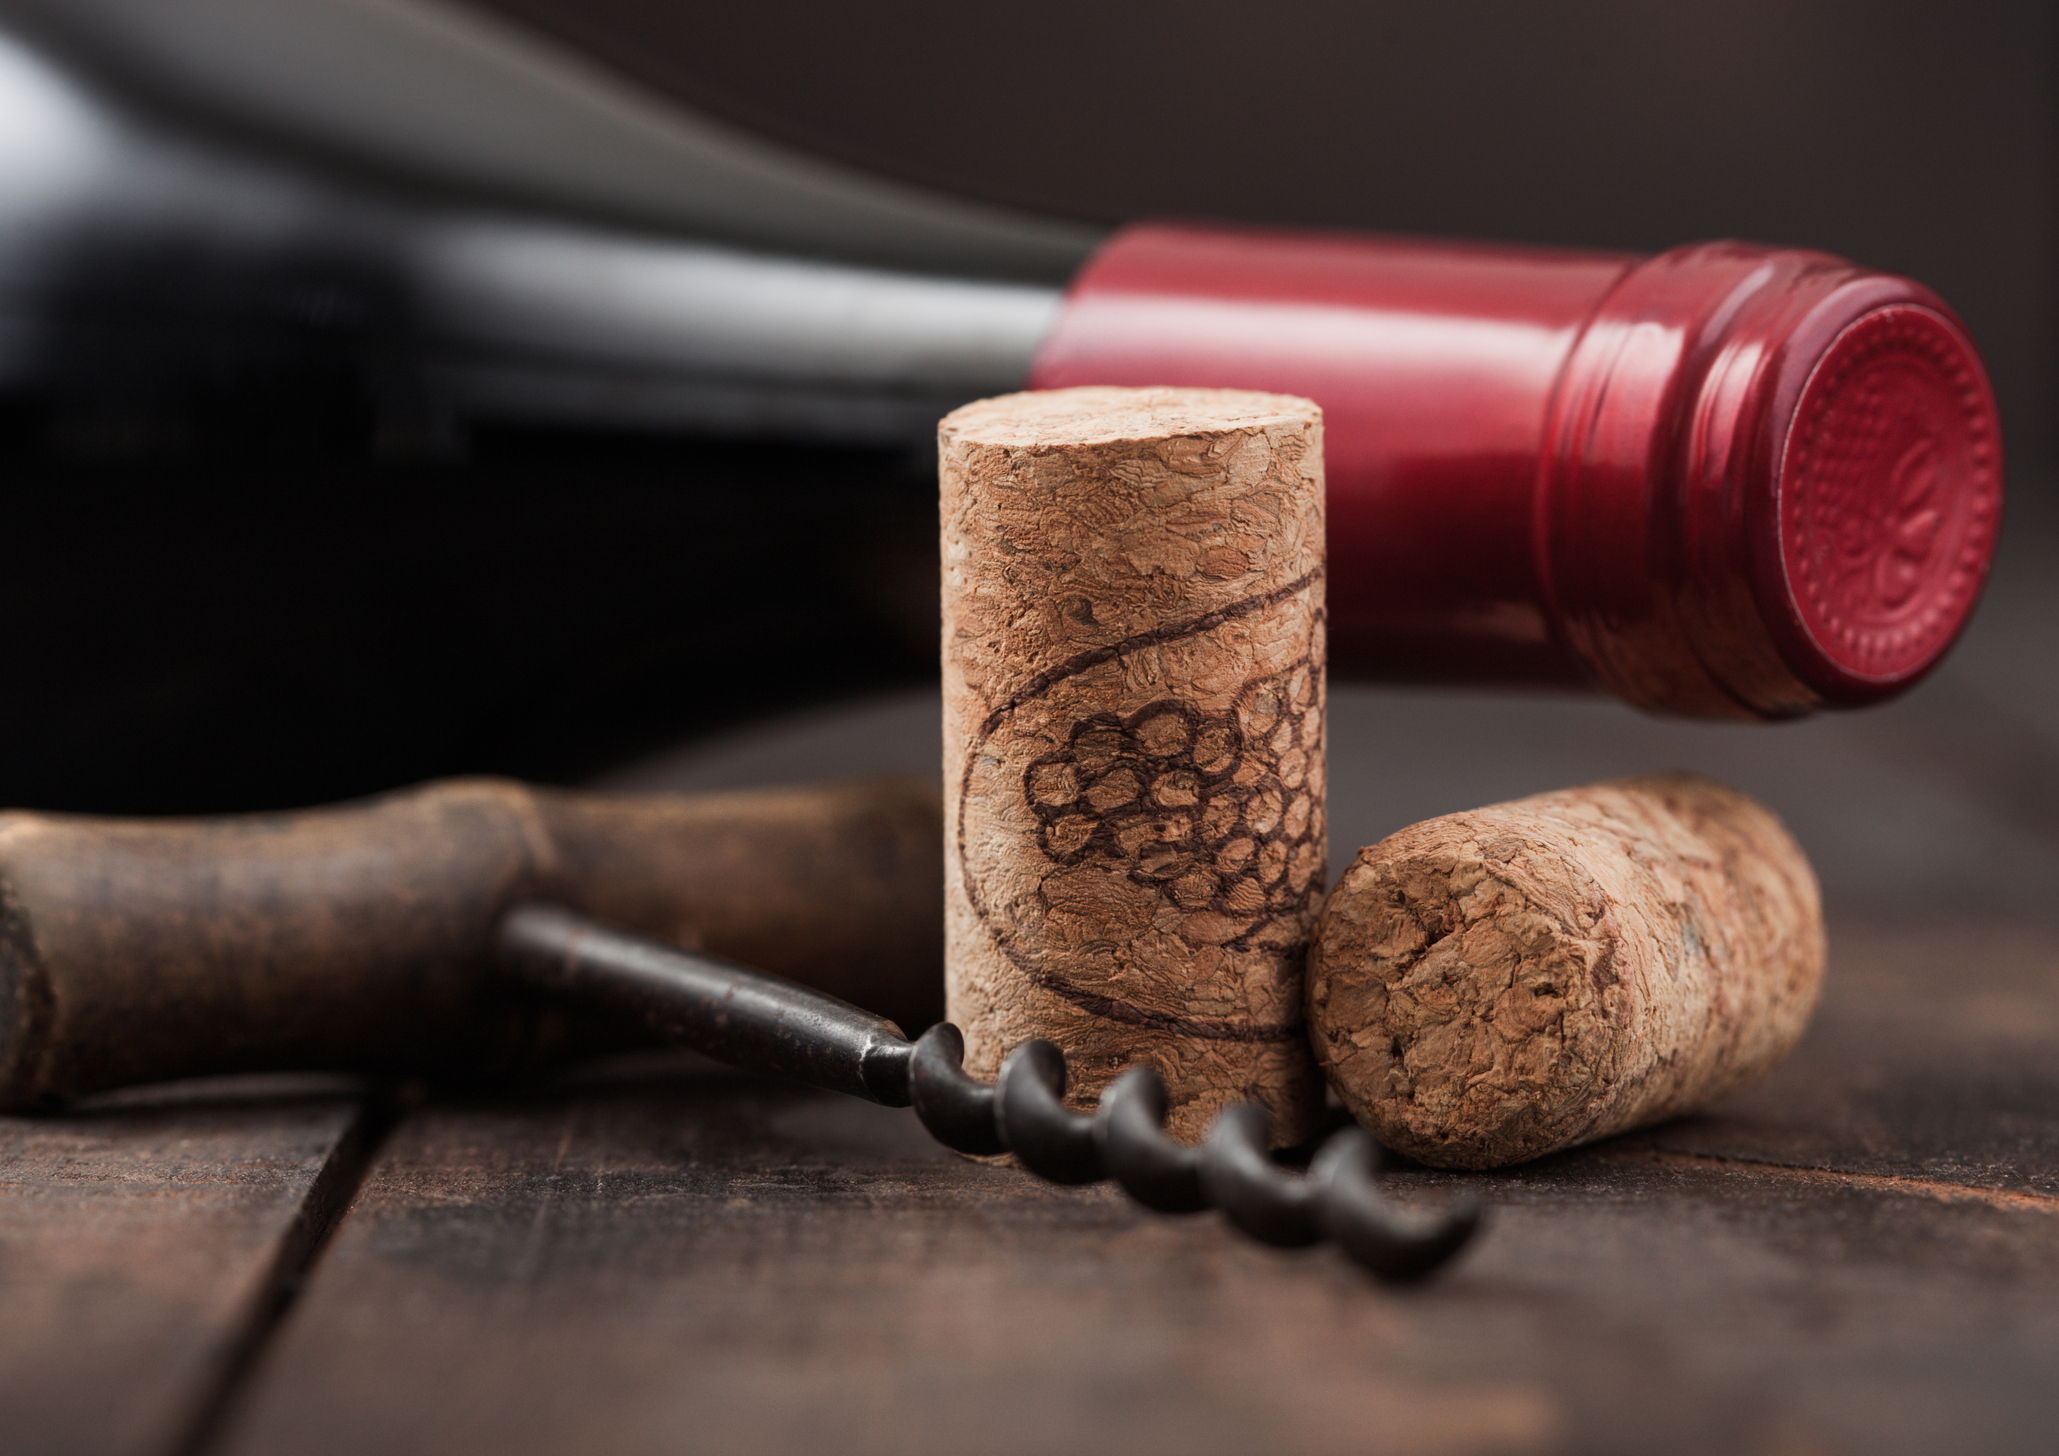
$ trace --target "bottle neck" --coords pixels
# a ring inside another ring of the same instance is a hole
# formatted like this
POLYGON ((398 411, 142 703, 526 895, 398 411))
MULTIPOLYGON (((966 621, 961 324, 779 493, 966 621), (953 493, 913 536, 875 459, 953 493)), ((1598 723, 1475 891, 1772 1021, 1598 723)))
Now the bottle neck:
POLYGON ((1341 675, 1393 680, 1582 685, 1586 676, 1545 615, 1530 531, 1545 406, 1583 323, 1635 257, 1338 234, 1144 223, 1121 231, 1078 276, 1031 375, 1033 388, 1095 383, 1259 388, 1309 397, 1324 407, 1331 665, 1341 675))
POLYGON ((1677 249, 1631 269, 1594 311, 1568 358, 1549 408, 1533 525, 1538 574, 1552 619, 1604 687, 1645 708, 1701 716, 1780 717, 1877 700, 1909 686, 1942 655, 1969 612, 1991 553, 2001 490, 1994 407, 1973 348, 1942 303, 1920 286, 1818 254, 1722 242, 1677 249))
POLYGON ((1944 305, 1920 286, 1815 253, 1734 243, 1694 245, 1652 258, 1256 229, 1141 224, 1121 231, 1078 276, 1032 370, 1031 387, 1103 384, 1237 387, 1306 395, 1325 409, 1331 665, 1341 675, 1394 680, 1597 685, 1650 710, 1716 717, 1778 717, 1877 700, 1913 683, 1942 654, 1970 610, 1992 549, 2001 482, 1994 409, 1976 352, 1944 305))

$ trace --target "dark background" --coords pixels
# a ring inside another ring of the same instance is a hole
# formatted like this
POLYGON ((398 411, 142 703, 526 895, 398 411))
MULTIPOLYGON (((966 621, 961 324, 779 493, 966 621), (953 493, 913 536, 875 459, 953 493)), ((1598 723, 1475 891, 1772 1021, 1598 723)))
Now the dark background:
MULTIPOLYGON (((1848 0, 1453 5, 1049 0, 1033 7, 763 0, 747 6, 631 0, 494 0, 492 6, 658 92, 813 152, 949 191, 1091 221, 1179 215, 1651 250, 1722 235, 1817 247, 1925 280, 1963 311, 1993 366, 2007 422, 2016 526, 2047 489, 2054 441, 2059 14, 2045 4, 1871 5, 1848 0)), ((572 782, 682 739, 844 694, 929 680, 935 667, 932 467, 906 456, 665 437, 484 430, 448 459, 390 459, 354 400, 314 391, 232 403, 240 424, 99 418, 90 402, 8 402, 0 412, 0 472, 11 514, 0 544, 0 658, 9 665, 8 711, 0 720, 0 803, 109 812, 237 811, 331 800, 440 774, 486 771, 572 782)))

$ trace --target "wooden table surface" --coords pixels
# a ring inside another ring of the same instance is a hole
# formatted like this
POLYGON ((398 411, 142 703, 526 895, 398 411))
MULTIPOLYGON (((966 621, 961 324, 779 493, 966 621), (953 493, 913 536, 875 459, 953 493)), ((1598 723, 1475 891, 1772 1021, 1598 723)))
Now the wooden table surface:
MULTIPOLYGON (((1453 1267, 1421 1290, 1383 1290, 1329 1249, 1281 1253, 1235 1237, 1215 1219, 1151 1216, 1107 1188, 1063 1189, 959 1159, 932 1143, 908 1114, 740 1075, 684 1055, 624 1057, 500 1096, 401 1097, 322 1078, 246 1079, 122 1093, 67 1115, 0 1120, 0 1452, 41 1453, 988 1451, 1757 1453, 2052 1452, 2059 1445, 2059 827, 2059 539, 2035 520, 2015 523, 1990 601, 1965 644, 1931 684, 1888 708, 1776 728, 1660 724, 1609 704, 1338 689, 1333 706, 1333 842, 1342 849, 1431 813, 1630 771, 1693 766, 1757 793, 1787 818, 1820 866, 1832 919, 1832 966, 1824 1005, 1798 1053, 1765 1083, 1698 1116, 1496 1174, 1390 1170, 1397 1197, 1428 1202, 1465 1188, 1489 1205, 1489 1226, 1453 1267)), ((710 786, 935 762, 935 699, 920 693, 810 715, 624 770, 616 786, 710 786)))

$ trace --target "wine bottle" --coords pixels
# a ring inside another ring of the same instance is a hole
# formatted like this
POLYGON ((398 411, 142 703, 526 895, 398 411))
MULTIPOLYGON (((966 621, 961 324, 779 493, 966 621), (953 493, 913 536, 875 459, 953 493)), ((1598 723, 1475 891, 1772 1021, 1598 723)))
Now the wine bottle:
POLYGON ((902 220, 901 264, 837 262, 833 237, 857 203, 827 209, 817 255, 771 251, 400 190, 135 119, 27 47, 0 47, 0 83, 18 116, 0 261, 0 302, 16 324, 0 382, 47 390, 149 366, 166 378, 235 378, 238 347, 264 379, 298 349, 360 372, 366 393, 418 415, 783 435, 858 444, 924 441, 943 412, 979 395, 1083 383, 1217 385, 1306 394, 1326 412, 1331 660, 1338 675, 1382 679, 1597 687, 1655 712, 1769 719, 1878 701, 1909 687, 1941 658, 1973 610, 1993 549, 2002 498, 1996 406, 1977 351, 1948 307, 1921 285, 1812 252, 1735 243, 1691 245, 1653 257, 1202 225, 1132 225, 1100 243, 1068 285, 994 274, 995 243, 963 220, 902 220), (967 254, 962 271, 934 261, 954 238, 967 254))

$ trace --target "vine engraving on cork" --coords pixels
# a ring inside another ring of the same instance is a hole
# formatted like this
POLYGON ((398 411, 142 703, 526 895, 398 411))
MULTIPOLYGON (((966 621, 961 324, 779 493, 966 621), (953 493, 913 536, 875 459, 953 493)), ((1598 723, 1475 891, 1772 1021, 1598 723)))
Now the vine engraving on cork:
MULTIPOLYGON (((1283 955, 1298 981, 1307 926, 1321 892, 1325 850, 1321 611, 1316 610, 1305 652, 1282 670, 1246 680, 1228 710, 1209 712, 1182 698, 1161 697, 1126 715, 1097 710, 1071 720, 1062 749, 1032 758, 1020 771, 1020 792, 1057 897, 1052 912, 1063 919, 1067 870, 1121 871, 1140 905, 1177 909, 1176 937, 1190 948, 1283 955)), ((1024 944, 1023 927, 993 907, 967 845, 965 809, 1015 755, 991 749, 1024 704, 1046 700, 1063 684, 1097 668, 1115 667, 1132 652, 1203 636, 1219 626, 1311 591, 1322 575, 1316 570, 1283 587, 1178 626, 1144 633, 1041 674, 990 716, 965 764, 955 841, 968 898, 997 947, 1023 975, 1096 1016, 1200 1038, 1236 1041, 1292 1041, 1302 1034, 1298 1005, 1285 1003, 1286 1017, 1260 1021, 1174 1014, 1106 993, 1106 969, 1024 944)), ((1101 960, 1095 945, 1083 959, 1101 960)))

